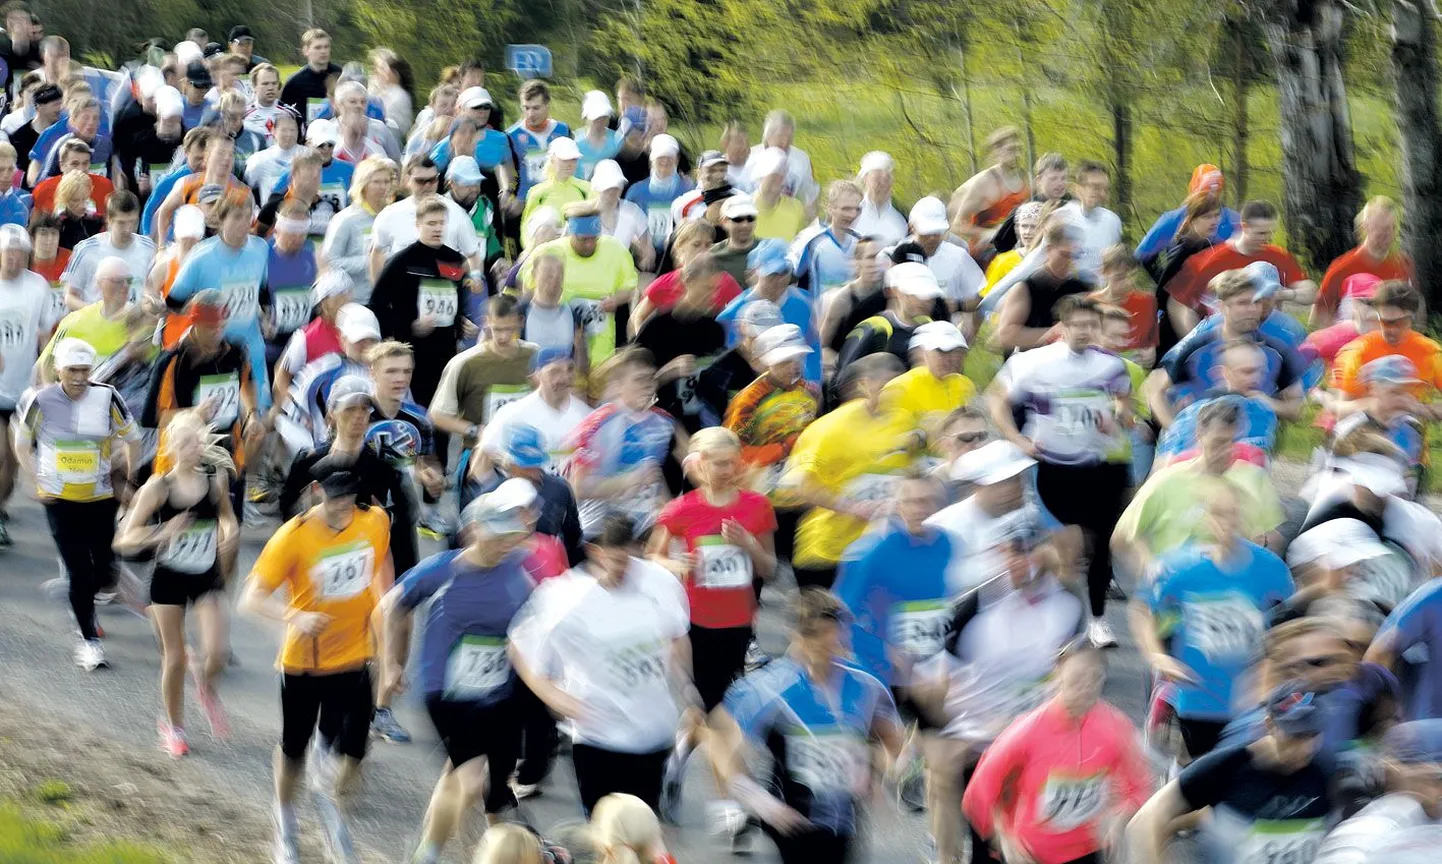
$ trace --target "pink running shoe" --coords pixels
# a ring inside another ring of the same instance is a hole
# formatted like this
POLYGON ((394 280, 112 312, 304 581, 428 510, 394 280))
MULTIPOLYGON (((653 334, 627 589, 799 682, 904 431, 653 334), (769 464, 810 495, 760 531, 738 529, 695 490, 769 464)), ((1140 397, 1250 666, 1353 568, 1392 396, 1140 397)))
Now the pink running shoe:
POLYGON ((195 683, 198 700, 208 721, 213 738, 222 741, 226 740, 230 737, 231 729, 228 717, 215 692, 214 688, 205 683, 204 678, 192 669, 192 676, 195 683))
POLYGON ((159 741, 160 749, 175 759, 181 758, 189 753, 189 747, 181 728, 172 725, 162 718, 158 723, 159 741))

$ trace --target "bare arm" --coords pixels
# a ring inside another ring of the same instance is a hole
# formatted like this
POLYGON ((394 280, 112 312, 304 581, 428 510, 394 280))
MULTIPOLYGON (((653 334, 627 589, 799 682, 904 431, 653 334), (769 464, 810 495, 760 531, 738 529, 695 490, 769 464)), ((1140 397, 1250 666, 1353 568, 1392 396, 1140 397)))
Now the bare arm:
POLYGON ((1127 837, 1132 856, 1135 861, 1155 862, 1164 861, 1163 853, 1170 838, 1168 828, 1174 820, 1191 811, 1181 794, 1177 780, 1173 780, 1152 796, 1133 817, 1127 827, 1127 837))
POLYGON ((1184 336, 1192 331, 1198 325, 1200 318, 1194 310, 1173 298, 1169 297, 1167 301, 1167 310, 1174 330, 1179 336, 1184 336))
POLYGON ((986 391, 985 398, 991 417, 1000 434, 1029 454, 1035 454, 1035 444, 1022 434, 1016 425, 1007 391, 999 382, 995 382, 986 391))
POLYGON ((172 217, 183 203, 182 184, 178 183, 172 187, 164 202, 159 207, 154 220, 154 234, 152 239, 155 241, 157 248, 164 246, 170 230, 172 217))
POLYGON ((995 340, 1002 351, 1031 349, 1050 342, 1055 333, 1056 327, 1041 328, 1027 327, 1025 323, 1031 311, 1031 300, 1029 286, 1026 282, 1020 282, 1010 290, 1002 301, 995 340))
POLYGON ((1143 391, 1153 415, 1163 428, 1168 427, 1174 422, 1176 414, 1175 410, 1167 396, 1167 390, 1174 384, 1164 368, 1157 368, 1148 376, 1143 385, 1143 391))

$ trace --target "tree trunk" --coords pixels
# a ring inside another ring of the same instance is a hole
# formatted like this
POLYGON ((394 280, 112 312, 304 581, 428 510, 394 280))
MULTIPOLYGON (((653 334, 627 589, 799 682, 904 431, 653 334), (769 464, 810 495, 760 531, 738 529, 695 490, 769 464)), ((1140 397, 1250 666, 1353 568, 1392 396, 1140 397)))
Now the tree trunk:
POLYGON ((1316 0, 1305 17, 1285 0, 1262 25, 1276 66, 1280 108, 1283 167, 1283 208, 1291 249, 1300 253, 1319 271, 1354 245, 1353 220, 1360 205, 1360 176, 1356 169, 1343 73, 1342 45, 1344 10, 1333 0, 1316 0))
POLYGON ((1439 145, 1442 135, 1437 109, 1438 79, 1435 26, 1421 2, 1411 3, 1393 1, 1392 65, 1395 78, 1396 118, 1402 145, 1403 188, 1406 217, 1403 221, 1405 245, 1415 264, 1418 284, 1428 293, 1428 308, 1437 309, 1442 301, 1442 251, 1437 240, 1442 235, 1442 161, 1439 145))
POLYGON ((958 67, 960 75, 961 92, 960 94, 965 120, 967 136, 967 147, 970 164, 970 174, 975 175, 980 170, 976 143, 975 124, 968 66, 968 60, 969 54, 966 43, 962 42, 958 50, 958 67))
POLYGON ((1135 221, 1132 209, 1132 181, 1131 170, 1133 143, 1133 125, 1131 107, 1125 99, 1113 98, 1110 106, 1112 119, 1115 168, 1114 181, 1115 210, 1122 216, 1123 225, 1130 225, 1135 221))
POLYGON ((1037 153, 1032 114, 1032 93, 1028 71, 1030 66, 1022 47, 1024 39, 1020 22, 1013 19, 1012 24, 1015 41, 1015 47, 1019 68, 1018 78, 1022 91, 1022 113, 1028 171, 1037 158, 1037 153))
POLYGON ((1238 24, 1233 24, 1234 55, 1232 73, 1232 96, 1233 100, 1232 131, 1233 167, 1229 184, 1233 194, 1234 206, 1239 210, 1246 199, 1249 177, 1248 144, 1249 134, 1249 116, 1248 109, 1250 65, 1248 61, 1246 31, 1238 24))

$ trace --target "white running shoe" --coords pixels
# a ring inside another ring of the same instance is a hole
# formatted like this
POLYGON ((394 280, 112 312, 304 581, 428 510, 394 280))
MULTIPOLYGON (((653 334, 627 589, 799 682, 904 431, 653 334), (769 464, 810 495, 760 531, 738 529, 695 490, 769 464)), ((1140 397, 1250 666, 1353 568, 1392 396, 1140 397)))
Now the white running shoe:
POLYGON ((1087 636, 1095 648, 1101 649, 1115 648, 1118 644, 1114 634, 1108 623, 1102 618, 1098 617, 1092 619, 1087 629, 1087 636))
POLYGON ((75 647, 74 660, 77 666, 92 672, 100 668, 109 666, 104 654, 103 645, 99 639, 83 640, 75 647))

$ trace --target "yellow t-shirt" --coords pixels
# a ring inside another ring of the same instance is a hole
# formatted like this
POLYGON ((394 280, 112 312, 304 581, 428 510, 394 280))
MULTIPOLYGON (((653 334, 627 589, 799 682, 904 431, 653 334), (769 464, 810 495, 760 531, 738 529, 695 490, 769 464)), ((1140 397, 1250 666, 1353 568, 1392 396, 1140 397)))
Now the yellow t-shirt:
POLYGON ((618 293, 631 294, 637 286, 638 276, 630 251, 614 237, 603 235, 598 237, 596 249, 590 257, 583 258, 574 251, 569 237, 562 237, 542 245, 531 251, 519 275, 519 283, 528 291, 532 289, 531 274, 538 255, 561 253, 566 263, 561 303, 580 309, 590 358, 590 368, 594 369, 615 352, 615 331, 614 314, 600 310, 599 302, 618 293))
POLYGON ((76 338, 88 343, 97 352, 97 362, 101 362, 116 354, 127 346, 130 335, 129 314, 123 314, 114 319, 106 318, 102 312, 102 304, 97 302, 68 313, 60 322, 55 333, 40 355, 42 368, 49 369, 52 351, 60 340, 66 338, 76 338))
POLYGON ((547 179, 537 184, 529 190, 523 210, 521 236, 524 240, 527 235, 525 228, 533 212, 543 206, 553 206, 559 212, 570 204, 588 200, 594 196, 589 182, 574 178, 562 181, 547 179))
POLYGON ((910 428, 926 431, 930 439, 939 429, 940 422, 951 412, 972 400, 976 392, 973 382, 963 374, 955 373, 939 380, 923 364, 891 380, 883 390, 883 399, 888 406, 907 415, 910 428))
POLYGON ((1277 528, 1284 521, 1284 510, 1267 470, 1246 462, 1236 461, 1219 477, 1205 473, 1201 457, 1165 467, 1152 474, 1137 492, 1117 523, 1115 535, 1129 542, 1143 541, 1153 556, 1160 556, 1190 541, 1210 541, 1210 522, 1204 517, 1208 496, 1219 484, 1227 484, 1237 491, 1243 531, 1254 538, 1277 528))
POLYGON ((807 224, 804 207, 795 197, 780 195, 773 207, 765 210, 757 200, 758 213, 754 236, 759 239, 778 239, 790 243, 807 224))
MULTIPOLYGON (((862 500, 889 500, 894 497, 900 475, 914 459, 908 448, 913 427, 908 416, 897 410, 884 410, 875 416, 868 411, 864 401, 858 398, 817 419, 800 434, 791 453, 783 485, 799 485, 803 476, 834 494, 862 500)), ((847 547, 861 536, 868 525, 854 516, 814 507, 799 522, 793 559, 798 566, 817 568, 831 567, 840 562, 847 547)))
POLYGON ((989 264, 985 273, 986 283, 980 292, 981 296, 986 296, 996 284, 1021 262, 1023 256, 1020 251, 1015 249, 997 254, 989 264))
POLYGON ((270 593, 286 586, 291 609, 327 614, 332 620, 320 636, 310 637, 294 627, 288 627, 277 667, 289 674, 341 672, 361 667, 376 656, 370 617, 389 585, 387 561, 390 521, 382 508, 358 508, 350 525, 337 534, 323 519, 317 507, 286 522, 268 541, 252 570, 252 577, 270 593))

